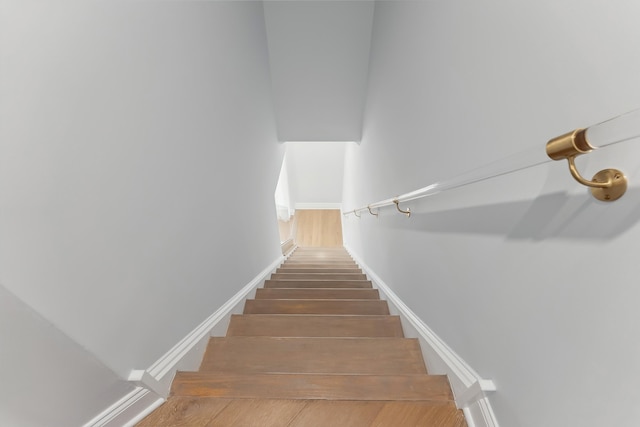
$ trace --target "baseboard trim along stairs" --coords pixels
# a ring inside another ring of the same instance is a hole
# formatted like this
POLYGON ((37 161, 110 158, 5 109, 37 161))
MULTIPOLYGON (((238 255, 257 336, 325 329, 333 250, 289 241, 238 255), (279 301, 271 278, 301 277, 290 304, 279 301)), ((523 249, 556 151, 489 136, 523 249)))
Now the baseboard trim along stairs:
POLYGON ((483 378, 474 370, 414 313, 391 289, 361 258, 348 247, 346 249, 355 261, 372 281, 373 286, 389 304, 390 312, 399 315, 406 336, 419 339, 423 353, 424 359, 431 372, 445 374, 449 378, 454 394, 457 407, 463 409, 469 427, 498 427, 498 423, 490 403, 488 396, 497 390, 494 382, 483 378))

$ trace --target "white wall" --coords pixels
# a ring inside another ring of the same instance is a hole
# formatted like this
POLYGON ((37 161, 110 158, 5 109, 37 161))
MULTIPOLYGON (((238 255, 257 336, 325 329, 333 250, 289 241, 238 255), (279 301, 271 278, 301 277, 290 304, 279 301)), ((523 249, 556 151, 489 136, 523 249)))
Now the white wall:
POLYGON ((344 142, 296 142, 286 144, 286 153, 289 185, 291 200, 296 208, 310 209, 316 206, 326 206, 336 208, 340 203, 342 199, 345 154, 347 146, 356 144, 344 142))
MULTIPOLYGON (((25 386, 13 376, 5 383, 5 371, 28 371, 34 361, 16 356, 23 349, 9 348, 11 364, 0 364, 3 388, 13 389, 21 398, 39 404, 33 397, 64 393, 67 404, 57 408, 61 426, 76 425, 79 418, 89 419, 88 408, 105 407, 113 402, 113 374, 125 379, 131 369, 145 369, 280 255, 273 195, 284 150, 277 142, 271 94, 262 2, 60 2, 53 4, 5 0, 0 9, 0 272, 0 283, 66 337, 40 343, 43 355, 61 346, 60 354, 74 353, 87 358, 77 373, 87 384, 69 389, 45 380, 37 389, 32 381, 25 386), (92 404, 67 398, 82 392, 92 404), (87 354, 101 362, 91 369, 87 354)), ((11 426, 54 425, 26 411, 11 426)), ((31 327, 16 313, 10 320, 18 335, 31 335, 31 327)), ((54 357, 50 364, 63 363, 64 356, 54 357)))
MULTIPOLYGON (((377 219, 369 215, 345 221, 345 242, 440 336, 483 377, 494 380, 499 390, 490 400, 502 426, 636 426, 640 417, 636 379, 640 377, 640 318, 638 314, 637 257, 640 234, 640 146, 636 141, 579 158, 579 166, 588 177, 603 167, 618 167, 629 176, 631 187, 622 200, 611 204, 596 203, 568 174, 566 162, 548 164, 409 204, 414 212, 410 220, 387 207, 377 219)), ((380 2, 376 4, 368 94, 362 143, 347 150, 343 209, 347 210, 424 186, 504 156, 538 146, 543 151, 546 140, 580 126, 586 126, 640 106, 640 58, 637 53, 639 3, 625 2, 544 1, 534 2, 480 1, 380 2)))
POLYGON ((288 174, 288 168, 286 153, 282 163, 274 196, 278 220, 287 221, 289 220, 294 209, 291 199, 289 186, 290 182, 288 174))

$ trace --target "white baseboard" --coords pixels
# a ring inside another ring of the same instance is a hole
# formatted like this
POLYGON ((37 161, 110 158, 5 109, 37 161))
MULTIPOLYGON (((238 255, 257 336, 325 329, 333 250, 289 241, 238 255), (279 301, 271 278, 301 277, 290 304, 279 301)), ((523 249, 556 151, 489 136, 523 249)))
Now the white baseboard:
POLYGON ((150 391, 140 387, 136 388, 84 425, 84 427, 132 427, 147 415, 163 403, 165 399, 150 391))
POLYGON ((497 421, 490 404, 489 400, 485 397, 476 401, 463 409, 468 427, 498 427, 497 421))
POLYGON ((257 276, 217 310, 148 368, 139 370, 132 370, 128 379, 138 387, 83 426, 86 427, 128 427, 134 425, 160 405, 169 394, 171 383, 177 371, 194 371, 198 369, 210 336, 225 336, 232 314, 238 314, 242 312, 245 300, 284 261, 285 257, 281 256, 261 272, 257 276))
POLYGON ((406 337, 419 339, 428 371, 433 374, 444 374, 448 376, 455 398, 457 407, 463 409, 469 427, 499 427, 486 393, 496 391, 493 381, 482 378, 456 353, 421 320, 391 289, 388 285, 349 248, 346 249, 387 301, 391 312, 400 316, 406 337))

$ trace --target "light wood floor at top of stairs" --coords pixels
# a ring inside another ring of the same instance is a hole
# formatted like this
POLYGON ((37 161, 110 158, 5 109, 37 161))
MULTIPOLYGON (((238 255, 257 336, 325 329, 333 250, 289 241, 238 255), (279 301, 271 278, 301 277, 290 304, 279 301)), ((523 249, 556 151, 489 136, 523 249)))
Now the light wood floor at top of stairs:
POLYGON ((467 427, 462 412, 456 408, 447 378, 441 375, 428 375, 417 340, 404 338, 400 318, 389 314, 388 306, 343 248, 298 248, 245 305, 243 314, 232 316, 226 337, 211 337, 198 372, 177 372, 168 401, 137 425, 140 427, 216 426, 263 427, 411 427, 416 426, 467 427))

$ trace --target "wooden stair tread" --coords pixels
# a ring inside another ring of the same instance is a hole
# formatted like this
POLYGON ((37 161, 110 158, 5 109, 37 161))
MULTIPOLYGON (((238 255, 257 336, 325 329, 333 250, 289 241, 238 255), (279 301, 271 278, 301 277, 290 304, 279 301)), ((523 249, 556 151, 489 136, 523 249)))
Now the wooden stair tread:
POLYGON ((285 273, 298 274, 302 273, 306 274, 313 273, 336 274, 363 274, 361 270, 357 268, 300 268, 287 266, 277 268, 276 273, 285 273))
POLYGON ((306 337, 404 337, 399 316, 381 315, 299 315, 250 314, 246 315, 232 315, 229 327, 226 336, 243 336, 306 337))
POLYGON ((288 258, 300 257, 305 258, 303 257, 326 259, 339 258, 353 259, 351 255, 347 253, 333 252, 319 253, 305 252, 295 251, 290 254, 288 258))
POLYGON ((286 264, 293 263, 315 263, 327 265, 332 264, 336 265, 343 264, 355 264, 356 262, 351 258, 335 258, 331 259, 315 257, 308 257, 290 256, 285 262, 286 264))
POLYGON ((350 264, 346 263, 339 264, 331 263, 322 264, 324 263, 290 263, 286 262, 281 264, 279 268, 291 268, 296 269, 301 268, 326 269, 330 269, 334 268, 356 270, 361 270, 357 264, 353 263, 350 264))
POLYGON ((244 314, 323 314, 382 315, 389 314, 388 306, 386 301, 376 300, 308 300, 299 299, 295 300, 285 299, 248 299, 245 303, 244 314))
POLYGON ((348 257, 333 258, 319 257, 312 257, 290 256, 286 261, 286 263, 293 262, 317 262, 327 264, 352 263, 356 263, 353 259, 348 257))
POLYGON ((254 337, 215 337, 210 339, 199 372, 242 373, 310 373, 333 374, 427 374, 418 341, 414 339, 402 338, 327 338, 254 337))
POLYGON ((313 401, 302 401, 308 403, 286 427, 326 427, 330 426, 349 427, 413 427, 420 426, 453 427, 467 427, 462 410, 458 410, 453 402, 441 401, 403 401, 399 402, 387 401, 327 401, 315 400, 313 401))
POLYGON ((427 426, 450 427, 465 427, 464 414, 456 408, 454 403, 446 401, 351 401, 347 400, 335 401, 320 400, 258 399, 227 399, 211 397, 194 397, 170 396, 165 403, 139 423, 135 427, 191 427, 195 426, 218 427, 239 426, 286 427, 396 427, 427 426))
POLYGON ((313 257, 295 256, 293 255, 288 258, 285 261, 286 264, 293 263, 300 263, 321 264, 325 265, 332 264, 338 265, 339 264, 351 264, 355 265, 357 263, 351 258, 336 258, 330 259, 317 257, 313 257))
POLYGON ((255 299, 379 299, 379 293, 377 289, 354 288, 260 288, 256 290, 255 299))
POLYGON ((337 375, 315 374, 254 374, 250 375, 201 372, 178 372, 173 382, 171 396, 205 396, 225 398, 242 398, 257 399, 261 398, 282 399, 354 400, 387 401, 452 401, 453 398, 447 377, 443 375, 337 375))
POLYGON ((366 275, 361 273, 274 273, 270 276, 272 280, 367 280, 366 275))
POLYGON ((372 288, 372 283, 368 280, 279 280, 267 279, 265 281, 264 288, 372 288))

